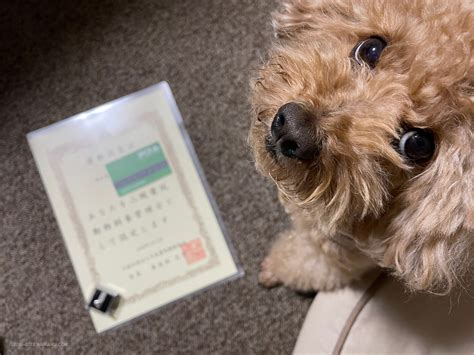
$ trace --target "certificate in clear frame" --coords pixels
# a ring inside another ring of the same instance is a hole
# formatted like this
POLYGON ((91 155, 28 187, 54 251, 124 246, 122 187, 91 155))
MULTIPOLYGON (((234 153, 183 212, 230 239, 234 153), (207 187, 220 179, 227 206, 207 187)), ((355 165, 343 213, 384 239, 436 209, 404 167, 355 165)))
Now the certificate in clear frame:
POLYGON ((215 204, 168 84, 163 82, 28 134, 27 138, 62 234, 86 303, 92 305, 105 301, 105 294, 114 295, 117 302, 113 310, 102 311, 89 307, 94 326, 98 332, 110 329, 158 308, 200 291, 243 275, 215 204), (91 300, 95 293, 101 300, 91 300))

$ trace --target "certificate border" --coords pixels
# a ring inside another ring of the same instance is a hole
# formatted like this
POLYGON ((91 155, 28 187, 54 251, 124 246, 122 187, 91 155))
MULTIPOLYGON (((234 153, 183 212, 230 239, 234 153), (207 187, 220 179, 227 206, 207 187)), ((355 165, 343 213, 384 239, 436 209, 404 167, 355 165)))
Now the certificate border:
MULTIPOLYGON (((158 111, 150 111, 142 114, 139 118, 134 120, 133 124, 129 122, 121 128, 121 133, 134 126, 140 121, 153 127, 158 135, 159 142, 163 144, 166 153, 175 172, 181 191, 192 211, 194 220, 198 224, 200 235, 205 241, 209 255, 208 261, 203 265, 188 271, 184 274, 177 276, 169 280, 161 281, 146 289, 138 293, 122 298, 121 307, 129 303, 134 303, 154 294, 163 289, 192 278, 199 274, 214 268, 221 264, 208 232, 193 198, 191 191, 184 176, 185 176, 175 152, 167 134, 161 134, 165 127, 159 124, 163 119, 158 111)), ((88 148, 93 144, 97 143, 98 138, 111 137, 112 135, 103 130, 100 136, 93 139, 81 141, 81 143, 71 142, 55 147, 49 154, 49 162, 52 170, 56 178, 70 218, 83 252, 88 262, 88 268, 94 284, 94 286, 101 284, 101 276, 95 259, 88 241, 84 226, 80 219, 78 211, 71 193, 66 182, 65 176, 62 170, 62 164, 63 158, 69 154, 73 154, 82 149, 88 148)), ((121 309, 117 309, 118 316, 121 309)))

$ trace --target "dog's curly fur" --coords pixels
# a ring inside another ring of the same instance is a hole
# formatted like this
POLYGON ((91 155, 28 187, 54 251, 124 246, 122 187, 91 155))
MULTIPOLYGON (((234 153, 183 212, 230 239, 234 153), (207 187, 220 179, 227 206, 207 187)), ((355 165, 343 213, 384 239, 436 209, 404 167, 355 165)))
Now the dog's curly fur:
POLYGON ((474 18, 472 1, 463 0, 286 0, 272 16, 276 37, 266 61, 252 82, 252 105, 254 113, 249 138, 258 170, 272 179, 278 187, 280 199, 291 217, 293 228, 281 235, 262 264, 259 281, 268 287, 281 283, 300 290, 337 288, 346 284, 377 265, 392 270, 412 290, 448 292, 458 283, 469 269, 472 255, 474 218, 473 166, 474 136, 473 126, 474 88, 474 18), (272 122, 279 108, 289 102, 296 102, 310 112, 319 112, 321 117, 313 126, 316 140, 320 140, 321 152, 314 160, 301 161, 276 156, 268 151, 266 142, 272 122), (400 155, 394 143, 399 139, 405 127, 430 129, 436 138, 436 152, 427 164, 413 164, 400 155), (355 64, 350 54, 357 42, 375 35, 384 38, 388 43, 375 70, 355 64))

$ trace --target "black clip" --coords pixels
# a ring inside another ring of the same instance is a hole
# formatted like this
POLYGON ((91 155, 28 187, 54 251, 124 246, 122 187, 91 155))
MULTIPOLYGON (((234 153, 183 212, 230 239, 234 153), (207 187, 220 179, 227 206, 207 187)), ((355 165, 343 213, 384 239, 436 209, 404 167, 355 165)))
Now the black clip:
POLYGON ((114 293, 105 290, 100 288, 96 288, 92 297, 87 307, 89 309, 94 309, 103 313, 111 314, 115 311, 118 306, 120 296, 114 293))

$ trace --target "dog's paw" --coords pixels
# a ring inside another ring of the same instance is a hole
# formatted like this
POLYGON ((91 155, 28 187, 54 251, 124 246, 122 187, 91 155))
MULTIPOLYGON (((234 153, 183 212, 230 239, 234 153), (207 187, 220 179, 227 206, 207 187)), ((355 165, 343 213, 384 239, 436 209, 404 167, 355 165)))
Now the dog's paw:
POLYGON ((261 264, 260 272, 258 276, 258 280, 261 285, 267 288, 270 288, 275 287, 281 284, 281 282, 274 274, 271 269, 270 265, 270 261, 268 257, 266 258, 265 258, 261 264))

